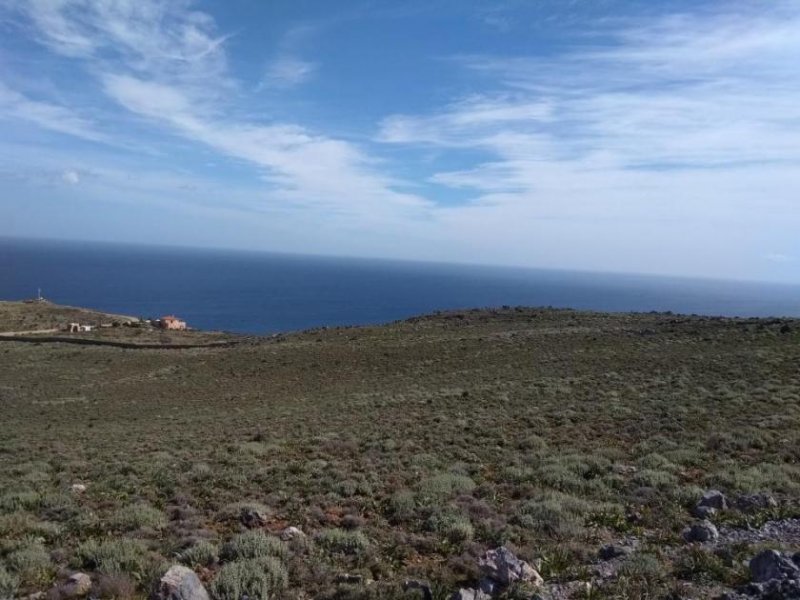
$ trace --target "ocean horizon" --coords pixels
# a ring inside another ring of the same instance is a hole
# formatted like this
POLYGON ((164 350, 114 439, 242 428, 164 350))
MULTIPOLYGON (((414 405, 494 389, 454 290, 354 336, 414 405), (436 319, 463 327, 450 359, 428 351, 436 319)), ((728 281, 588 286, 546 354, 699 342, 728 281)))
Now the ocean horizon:
POLYGON ((534 306, 617 312, 670 312, 688 314, 751 317, 800 317, 800 285, 655 276, 371 259, 310 256, 248 251, 4 238, 0 240, 0 300, 19 300, 35 296, 39 287, 44 297, 55 303, 145 317, 177 314, 195 328, 254 334, 266 334, 321 327, 379 324, 442 310, 511 306, 534 306))

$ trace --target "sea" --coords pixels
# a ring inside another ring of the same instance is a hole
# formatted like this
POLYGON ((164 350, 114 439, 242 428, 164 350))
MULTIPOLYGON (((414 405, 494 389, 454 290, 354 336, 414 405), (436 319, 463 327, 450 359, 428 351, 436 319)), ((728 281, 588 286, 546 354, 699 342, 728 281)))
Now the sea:
POLYGON ((34 297, 40 287, 44 298, 59 304, 86 307, 107 312, 146 317, 175 314, 196 328, 254 334, 267 334, 322 327, 384 323, 441 310, 509 306, 553 307, 618 312, 644 312, 655 311, 706 315, 800 317, 800 285, 792 285, 619 274, 292 255, 272 253, 0 238, 0 300, 17 300, 34 297))

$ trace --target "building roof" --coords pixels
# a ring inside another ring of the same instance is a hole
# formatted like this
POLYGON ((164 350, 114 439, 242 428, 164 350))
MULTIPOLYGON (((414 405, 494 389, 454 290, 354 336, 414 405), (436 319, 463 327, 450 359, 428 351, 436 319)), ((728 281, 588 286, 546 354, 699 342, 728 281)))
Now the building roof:
POLYGON ((168 316, 163 316, 159 319, 162 321, 178 321, 182 320, 173 315, 166 315, 168 316))

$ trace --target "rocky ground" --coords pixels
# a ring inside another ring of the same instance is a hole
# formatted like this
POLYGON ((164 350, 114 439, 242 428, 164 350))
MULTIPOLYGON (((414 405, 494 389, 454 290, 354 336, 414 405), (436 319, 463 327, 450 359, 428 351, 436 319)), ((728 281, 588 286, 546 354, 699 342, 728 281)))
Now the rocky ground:
MULTIPOLYGON (((724 319, 657 314, 615 315, 544 309, 508 308, 444 313, 376 327, 324 329, 268 338, 246 338, 227 348, 137 349, 0 341, 0 598, 311 598, 552 599, 585 598, 794 598, 798 596, 800 531, 800 322, 784 319, 724 319)), ((37 315, 26 317, 16 305, 6 323, 48 322, 45 308, 36 304, 37 315)))

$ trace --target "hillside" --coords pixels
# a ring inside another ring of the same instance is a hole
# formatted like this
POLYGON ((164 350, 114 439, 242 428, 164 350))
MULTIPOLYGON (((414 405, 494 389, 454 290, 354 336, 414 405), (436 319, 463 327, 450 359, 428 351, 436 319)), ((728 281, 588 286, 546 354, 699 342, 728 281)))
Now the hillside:
MULTIPOLYGON (((493 587, 494 598, 701 598, 753 591, 747 561, 765 548, 800 549, 800 321, 690 317, 665 314, 606 314, 544 309, 510 308, 442 313, 376 327, 323 329, 267 338, 248 338, 229 348, 134 349, 0 341, 0 539, 0 591, 16 589, 17 596, 50 589, 52 597, 67 597, 71 572, 87 573, 96 598, 146 597, 170 565, 182 563, 193 569, 214 598, 234 598, 252 589, 283 598, 443 598, 464 587, 461 598, 477 598, 485 552, 503 545, 538 571, 544 581, 493 587), (715 527, 704 524, 686 541, 686 529, 697 522, 695 515, 708 517, 715 527), (418 582, 403 594, 406 580, 418 582)), ((40 305, 19 305, 4 330, 47 321, 40 305)))

